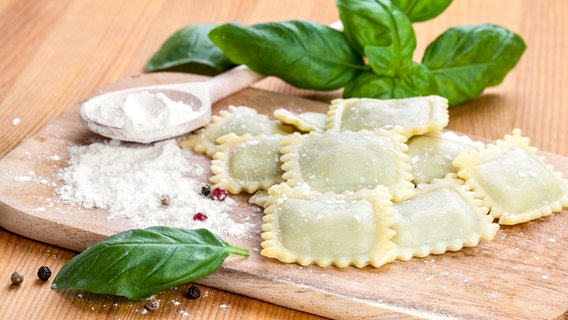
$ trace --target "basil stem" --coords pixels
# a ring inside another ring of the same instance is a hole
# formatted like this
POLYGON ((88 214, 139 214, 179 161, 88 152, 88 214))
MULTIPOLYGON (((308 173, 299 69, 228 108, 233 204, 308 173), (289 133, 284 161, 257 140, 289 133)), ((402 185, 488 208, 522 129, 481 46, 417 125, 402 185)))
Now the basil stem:
POLYGON ((142 299, 147 298, 159 291, 177 285, 197 280, 215 271, 231 253, 248 257, 248 251, 231 245, 206 229, 191 230, 163 227, 159 226, 142 229, 135 229, 119 233, 104 240, 87 249, 72 259, 59 271, 52 285, 53 289, 81 289, 102 294, 110 294, 122 296, 132 299, 142 299))
POLYGON ((327 26, 306 21, 289 21, 258 24, 249 27, 234 23, 227 23, 212 30, 209 35, 210 39, 234 62, 238 64, 244 64, 260 74, 277 76, 286 82, 300 88, 319 90, 334 90, 342 87, 356 76, 362 69, 366 69, 361 55, 351 48, 343 33, 327 26))
POLYGON ((235 65, 226 57, 224 53, 209 40, 208 33, 218 24, 196 24, 181 29, 177 31, 166 40, 158 51, 151 56, 145 67, 145 71, 150 72, 170 69, 181 70, 185 72, 194 72, 204 74, 215 74, 232 68, 235 65))

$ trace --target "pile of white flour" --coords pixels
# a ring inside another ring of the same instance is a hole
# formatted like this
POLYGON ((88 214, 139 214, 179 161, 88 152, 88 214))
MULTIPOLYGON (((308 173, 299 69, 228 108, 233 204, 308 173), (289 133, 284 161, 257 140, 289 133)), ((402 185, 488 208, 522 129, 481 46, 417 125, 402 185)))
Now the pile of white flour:
POLYGON ((109 210, 109 219, 126 218, 134 228, 142 228, 159 225, 190 229, 199 228, 207 228, 214 232, 236 236, 243 235, 252 227, 252 223, 238 223, 231 219, 228 213, 235 205, 235 201, 229 198, 222 202, 203 196, 200 191, 203 182, 187 176, 204 176, 203 168, 191 162, 189 151, 180 149, 175 140, 168 140, 151 145, 127 145, 115 140, 108 142, 99 142, 84 146, 74 146, 69 148, 70 155, 69 166, 61 170, 58 175, 64 184, 57 190, 60 199, 89 208, 99 208, 109 210), (204 221, 193 221, 193 215, 199 212, 207 215, 208 219, 204 221), (164 205, 162 198, 168 198, 168 204, 164 205))
POLYGON ((146 142, 160 140, 153 138, 160 137, 175 136, 181 134, 176 127, 195 118, 199 114, 194 111, 192 106, 179 101, 172 100, 162 92, 154 93, 144 91, 111 98, 106 98, 102 99, 96 98, 85 102, 81 109, 81 113, 87 118, 101 125, 109 127, 121 129, 124 135, 135 141, 146 142))

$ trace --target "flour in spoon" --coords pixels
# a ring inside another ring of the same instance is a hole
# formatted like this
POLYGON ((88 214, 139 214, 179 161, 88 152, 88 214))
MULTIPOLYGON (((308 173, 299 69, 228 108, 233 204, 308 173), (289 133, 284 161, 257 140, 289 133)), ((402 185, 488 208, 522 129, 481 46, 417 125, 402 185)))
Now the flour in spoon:
POLYGON ((97 99, 86 102, 84 110, 86 116, 93 121, 99 124, 122 129, 127 136, 132 137, 144 137, 145 133, 153 135, 155 131, 166 131, 190 120, 195 117, 196 113, 191 106, 180 101, 174 101, 161 92, 155 93, 144 91, 129 94, 124 97, 112 98, 106 99, 101 101, 97 99))
POLYGON ((99 142, 84 146, 73 146, 69 148, 70 156, 69 165, 57 174, 64 184, 57 190, 59 198, 67 202, 75 203, 87 208, 99 208, 108 210, 109 219, 126 219, 134 229, 158 225, 192 229, 197 228, 207 228, 215 232, 236 236, 245 235, 254 224, 246 222, 235 222, 228 213, 237 205, 231 197, 221 202, 202 195, 200 191, 206 171, 199 163, 199 156, 190 151, 181 149, 174 140, 168 140, 149 145, 140 145, 126 144, 115 140, 108 142, 99 142), (209 217, 204 221, 194 220, 193 216, 199 212, 209 217), (165 205, 163 199, 168 199, 165 205))

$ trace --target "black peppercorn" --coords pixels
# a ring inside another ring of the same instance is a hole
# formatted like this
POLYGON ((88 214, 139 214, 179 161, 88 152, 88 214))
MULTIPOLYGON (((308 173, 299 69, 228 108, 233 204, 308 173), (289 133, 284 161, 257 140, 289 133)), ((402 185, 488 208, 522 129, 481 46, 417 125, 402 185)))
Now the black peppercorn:
POLYGON ((200 193, 204 196, 208 196, 210 194, 211 190, 211 186, 207 184, 202 184, 204 185, 201 185, 200 193))
POLYGON ((164 207, 168 207, 171 203, 171 197, 169 195, 165 195, 165 194, 160 197, 161 206, 164 207))
POLYGON ((19 272, 13 272, 10 278, 13 285, 19 285, 23 282, 24 278, 23 274, 19 272))
POLYGON ((154 311, 158 310, 160 305, 160 301, 154 298, 153 298, 149 300, 148 300, 145 305, 144 307, 146 310, 154 312, 154 311))
POLYGON ((187 292, 186 297, 189 299, 195 299, 199 298, 201 293, 199 288, 195 286, 191 285, 193 286, 190 286, 187 292))
POLYGON ((39 279, 43 281, 47 281, 51 276, 51 270, 46 266, 41 266, 38 270, 37 275, 39 279))

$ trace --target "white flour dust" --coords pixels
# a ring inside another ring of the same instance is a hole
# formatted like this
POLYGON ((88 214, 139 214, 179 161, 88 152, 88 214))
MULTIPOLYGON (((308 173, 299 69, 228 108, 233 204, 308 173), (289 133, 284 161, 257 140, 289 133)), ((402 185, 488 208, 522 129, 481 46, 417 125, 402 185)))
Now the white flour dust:
POLYGON ((61 170, 58 175, 64 184, 57 190, 59 198, 67 202, 75 203, 87 208, 99 208, 108 210, 110 219, 124 218, 128 220, 133 227, 139 228, 160 225, 191 229, 196 228, 207 228, 215 232, 237 236, 245 234, 252 225, 251 223, 236 223, 227 212, 236 205, 235 201, 228 197, 225 201, 216 201, 202 195, 200 191, 202 182, 188 176, 204 176, 203 168, 191 161, 191 155, 189 151, 181 149, 174 140, 168 140, 151 145, 127 145, 115 140, 109 142, 100 142, 85 146, 74 146, 69 148, 70 155, 69 166, 61 170), (197 221, 192 218, 198 211, 209 217, 204 221, 197 221), (164 204, 164 197, 169 200, 164 204))

